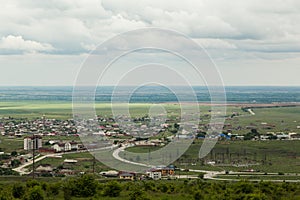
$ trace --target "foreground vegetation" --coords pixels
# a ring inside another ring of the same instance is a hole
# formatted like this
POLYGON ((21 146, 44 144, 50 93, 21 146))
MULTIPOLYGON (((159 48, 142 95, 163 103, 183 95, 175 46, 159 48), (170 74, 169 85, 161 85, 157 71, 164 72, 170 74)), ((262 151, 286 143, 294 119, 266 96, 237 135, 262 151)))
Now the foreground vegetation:
POLYGON ((84 176, 73 178, 69 178, 56 182, 48 182, 33 180, 28 180, 25 182, 17 182, 6 184, 1 184, 0 199, 48 200, 57 199, 62 199, 66 200, 75 199, 127 199, 191 199, 267 199, 296 199, 300 198, 300 184, 292 183, 277 183, 265 182, 251 183, 246 181, 232 182, 219 182, 205 181, 200 179, 188 180, 166 180, 156 181, 146 180, 148 181, 125 182, 109 181, 101 182, 91 175, 82 175, 84 176))

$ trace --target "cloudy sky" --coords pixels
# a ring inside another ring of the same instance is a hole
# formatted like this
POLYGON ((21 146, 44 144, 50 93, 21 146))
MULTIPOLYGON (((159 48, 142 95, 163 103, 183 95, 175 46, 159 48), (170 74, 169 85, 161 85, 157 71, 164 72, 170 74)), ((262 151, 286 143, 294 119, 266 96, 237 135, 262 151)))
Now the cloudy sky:
MULTIPOLYGON (((42 1, 16 0, 1 1, 0 16, 0 85, 72 85, 82 64, 91 50, 108 39, 127 31, 148 27, 154 27, 174 30, 186 35, 206 49, 209 55, 217 66, 226 85, 300 85, 300 1, 296 0, 234 0, 230 1, 216 0, 187 0, 183 1, 165 0, 131 0, 127 1, 117 0, 48 0, 42 1)), ((103 84, 114 84, 108 81, 103 84)), ((123 65, 131 63, 126 61, 123 65)), ((193 84, 197 84, 196 80, 193 84)))

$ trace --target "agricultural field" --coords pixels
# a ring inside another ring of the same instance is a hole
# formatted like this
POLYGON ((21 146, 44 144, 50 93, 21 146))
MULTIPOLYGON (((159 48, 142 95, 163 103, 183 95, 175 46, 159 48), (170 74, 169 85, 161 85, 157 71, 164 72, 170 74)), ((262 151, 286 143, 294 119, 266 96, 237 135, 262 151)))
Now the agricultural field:
POLYGON ((294 107, 283 107, 261 108, 255 108, 251 110, 255 113, 255 115, 245 114, 239 117, 235 117, 226 121, 226 122, 231 124, 234 131, 234 133, 241 134, 245 134, 251 130, 244 128, 240 130, 235 130, 239 127, 255 127, 259 133, 264 134, 268 132, 282 132, 286 133, 291 132, 299 132, 300 130, 296 127, 300 125, 300 106, 296 106, 294 107))
MULTIPOLYGON (((64 119, 68 119, 72 118, 72 102, 65 102, 53 101, 49 102, 35 101, 24 101, 20 102, 16 101, 12 101, 10 102, 0 102, 0 117, 4 117, 25 118, 32 119, 41 117, 45 115, 47 118, 64 119)), ((144 116, 148 113, 151 106, 155 105, 159 105, 164 107, 167 112, 169 116, 176 116, 180 115, 180 106, 176 103, 151 104, 149 103, 131 103, 129 106, 129 110, 132 117, 140 117, 144 116)), ((112 117, 111 104, 109 103, 99 103, 95 105, 96 111, 99 116, 108 117, 112 117)), ((201 115, 208 114, 210 107, 208 106, 200 106, 201 115)), ((114 108, 123 107, 128 104, 120 104, 122 103, 114 105, 114 108)), ((187 109, 190 107, 186 104, 187 109)))

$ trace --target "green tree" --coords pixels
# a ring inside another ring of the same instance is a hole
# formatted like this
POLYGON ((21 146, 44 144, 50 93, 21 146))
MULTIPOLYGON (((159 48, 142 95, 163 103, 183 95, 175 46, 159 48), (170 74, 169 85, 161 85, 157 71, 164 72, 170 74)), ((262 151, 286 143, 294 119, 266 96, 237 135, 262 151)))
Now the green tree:
POLYGON ((59 193, 61 186, 62 185, 58 182, 59 183, 54 183, 48 184, 47 190, 46 191, 48 196, 57 196, 59 193))
POLYGON ((14 167, 18 167, 21 163, 20 161, 21 160, 15 159, 11 161, 11 165, 14 169, 14 167))
POLYGON ((114 197, 118 197, 119 196, 122 189, 120 184, 119 183, 115 181, 110 181, 112 182, 109 182, 105 185, 103 193, 104 196, 114 197))
POLYGON ((26 182, 26 187, 31 188, 35 186, 39 186, 41 184, 36 180, 31 179, 26 182))
POLYGON ((15 183, 12 188, 12 194, 14 198, 19 198, 23 197, 23 196, 25 193, 25 186, 23 184, 19 183, 15 183))
POLYGON ((41 187, 37 185, 33 187, 28 190, 28 192, 26 200, 44 200, 44 193, 41 187))
POLYGON ((16 156, 19 154, 15 151, 12 151, 11 154, 11 156, 15 157, 16 156))
POLYGON ((72 196, 84 197, 88 197, 93 196, 96 194, 97 185, 98 183, 92 175, 84 175, 79 178, 75 179, 69 179, 64 185, 64 191, 66 191, 70 190, 72 196))

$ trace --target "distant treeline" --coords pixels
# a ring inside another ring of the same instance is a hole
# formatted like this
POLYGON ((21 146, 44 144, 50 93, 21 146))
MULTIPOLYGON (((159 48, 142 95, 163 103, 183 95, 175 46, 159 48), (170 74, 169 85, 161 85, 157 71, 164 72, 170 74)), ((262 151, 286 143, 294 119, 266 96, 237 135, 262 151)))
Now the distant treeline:
POLYGON ((222 182, 206 181, 202 179, 182 180, 166 180, 154 181, 150 180, 142 181, 127 181, 119 182, 115 180, 109 180, 102 182, 98 181, 93 175, 85 175, 76 178, 69 178, 56 182, 48 182, 33 180, 29 180, 25 182, 6 183, 0 185, 0 199, 5 200, 20 199, 33 200, 62 199, 66 200, 77 199, 89 199, 93 200, 100 199, 129 199, 136 200, 141 199, 145 200, 158 199, 174 199, 178 200, 193 199, 197 200, 204 199, 228 199, 232 200, 253 199, 263 199, 267 200, 278 199, 300 199, 300 183, 282 183, 260 182, 256 183, 243 181, 237 182, 222 182))

